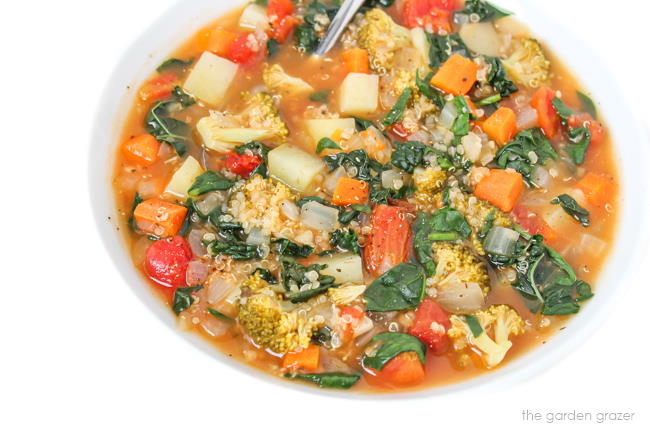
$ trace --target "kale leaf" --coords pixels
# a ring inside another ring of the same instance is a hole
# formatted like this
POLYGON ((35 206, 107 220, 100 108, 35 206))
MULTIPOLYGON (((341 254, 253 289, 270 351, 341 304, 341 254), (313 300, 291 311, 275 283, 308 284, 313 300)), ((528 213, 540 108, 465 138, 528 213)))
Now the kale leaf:
POLYGON ((358 241, 358 235, 355 230, 349 229, 338 229, 330 234, 330 243, 332 247, 337 248, 341 251, 348 251, 352 252, 356 254, 360 254, 360 247, 358 241))
POLYGON ((538 128, 532 128, 521 132, 510 142, 499 149, 495 156, 496 164, 501 169, 511 168, 522 174, 527 183, 536 187, 540 186, 533 181, 534 167, 544 165, 549 158, 554 160, 557 159, 557 154, 551 144, 542 131, 538 128))
POLYGON ((417 141, 409 141, 404 143, 400 143, 398 142, 394 143, 394 149, 391 155, 391 164, 396 167, 412 175, 415 169, 415 168, 423 164, 424 160, 424 156, 432 151, 431 147, 426 146, 422 143, 417 141))
POLYGON ((574 198, 567 194, 562 194, 552 200, 550 204, 560 204, 564 211, 574 219, 579 222, 582 226, 587 227, 590 225, 590 215, 589 211, 579 205, 574 198))
POLYGON ((467 47, 458 34, 454 33, 447 35, 442 35, 432 34, 427 32, 426 34, 429 44, 430 67, 435 70, 439 68, 451 55, 457 53, 462 55, 467 58, 472 58, 467 47))
POLYGON ((191 141, 191 129, 188 124, 170 116, 195 103, 195 100, 178 86, 172 91, 172 98, 155 104, 146 116, 145 122, 146 130, 159 141, 171 145, 176 151, 179 156, 184 156, 191 141))
POLYGON ((282 256, 286 256, 300 258, 306 258, 310 256, 313 252, 314 248, 308 245, 300 245, 289 240, 289 239, 284 238, 280 239, 277 239, 272 242, 273 247, 276 253, 282 256))
POLYGON ((402 118, 409 102, 412 96, 413 91, 410 87, 406 87, 403 91, 393 106, 385 116, 382 120, 382 124, 387 127, 399 122, 402 118))
POLYGON ((202 284, 197 286, 187 287, 180 287, 175 290, 173 298, 172 307, 173 312, 177 315, 189 308, 193 304, 194 300, 191 294, 203 288, 202 284))

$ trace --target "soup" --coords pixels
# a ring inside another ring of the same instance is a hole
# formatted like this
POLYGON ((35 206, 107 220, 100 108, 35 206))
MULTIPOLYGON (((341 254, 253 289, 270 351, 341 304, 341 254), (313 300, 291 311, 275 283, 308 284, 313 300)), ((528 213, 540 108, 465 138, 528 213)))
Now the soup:
POLYGON ((322 56, 312 55, 338 9, 338 2, 270 0, 247 4, 196 33, 141 85, 124 128, 116 159, 114 182, 116 202, 134 263, 184 331, 197 332, 226 354, 276 377, 327 388, 372 392, 403 392, 464 381, 495 370, 553 337, 594 293, 592 287, 607 256, 616 228, 618 185, 612 145, 595 105, 568 70, 508 12, 481 0, 367 0, 331 51, 322 56))

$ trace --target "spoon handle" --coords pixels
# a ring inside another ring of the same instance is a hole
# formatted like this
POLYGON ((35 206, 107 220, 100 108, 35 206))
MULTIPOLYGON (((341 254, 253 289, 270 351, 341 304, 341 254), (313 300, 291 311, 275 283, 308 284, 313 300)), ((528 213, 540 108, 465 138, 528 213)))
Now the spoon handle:
POLYGON ((325 35, 317 48, 314 52, 315 55, 321 56, 327 53, 336 43, 346 27, 366 0, 345 0, 337 13, 333 19, 325 35))

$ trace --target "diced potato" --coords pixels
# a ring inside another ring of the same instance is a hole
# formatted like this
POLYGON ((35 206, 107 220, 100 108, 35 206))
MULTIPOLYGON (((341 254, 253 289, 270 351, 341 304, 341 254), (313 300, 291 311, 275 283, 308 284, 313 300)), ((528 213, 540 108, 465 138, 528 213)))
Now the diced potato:
POLYGON ((324 170, 325 164, 322 160, 313 155, 288 145, 283 145, 270 151, 268 155, 268 167, 270 175, 291 187, 299 191, 306 191, 313 181, 316 176, 324 170))
POLYGON ((511 16, 507 16, 499 19, 495 21, 495 27, 498 32, 505 35, 509 35, 515 37, 530 37, 531 33, 530 29, 524 24, 517 19, 511 16))
POLYGON ((319 258, 315 263, 328 265, 326 266, 328 267, 319 272, 323 275, 327 275, 332 276, 336 279, 336 283, 342 284, 349 283, 361 283, 364 281, 362 260, 359 255, 348 253, 342 254, 335 254, 329 257, 319 258))
POLYGON ((199 162, 194 157, 189 156, 175 172, 165 189, 165 193, 181 198, 185 198, 189 195, 187 193, 194 182, 195 178, 203 173, 203 170, 199 162))
POLYGON ((309 119, 305 121, 305 125, 310 135, 316 144, 321 139, 325 137, 338 141, 341 134, 344 130, 355 130, 355 120, 352 118, 342 118, 338 119, 309 119))
POLYGON ((374 113, 378 107, 379 81, 379 77, 373 74, 349 73, 346 77, 341 85, 339 92, 339 107, 342 114, 349 115, 347 114, 360 115, 374 113))
POLYGON ((237 73, 238 69, 238 65, 228 60, 206 51, 201 56, 187 78, 183 87, 188 92, 197 98, 211 105, 217 106, 221 103, 226 93, 237 73))
POLYGON ((208 116, 200 119, 197 123, 197 129, 203 140, 203 143, 206 148, 219 152, 230 152, 236 145, 252 141, 269 139, 273 137, 273 131, 263 129, 241 128, 222 128, 217 120, 208 116))
POLYGON ((425 32, 422 28, 416 27, 410 30, 411 34, 411 38, 414 46, 418 51, 421 54, 424 64, 428 65, 430 63, 429 48, 429 44, 425 32))
POLYGON ((546 223, 554 230, 560 233, 569 231, 573 229, 577 223, 573 218, 564 211, 560 205, 555 205, 550 207, 541 214, 541 216, 546 223))
POLYGON ((239 24, 240 27, 248 29, 265 29, 269 28, 269 20, 265 8, 261 6, 254 3, 251 3, 244 9, 240 17, 239 24))
POLYGON ((481 22, 479 23, 469 23, 462 26, 459 32, 460 37, 470 50, 485 55, 495 57, 499 56, 500 52, 501 41, 492 23, 490 22, 481 22))

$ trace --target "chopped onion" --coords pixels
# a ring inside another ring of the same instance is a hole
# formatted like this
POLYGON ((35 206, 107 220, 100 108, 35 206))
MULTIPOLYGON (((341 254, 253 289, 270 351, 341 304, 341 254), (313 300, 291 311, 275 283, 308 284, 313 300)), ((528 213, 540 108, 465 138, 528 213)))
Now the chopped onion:
POLYGON ((338 222, 339 210, 314 201, 310 201, 301 207, 301 221, 306 226, 313 229, 325 231, 334 231, 338 226, 338 222))
POLYGON ((138 184, 138 191, 139 195, 145 199, 158 196, 161 193, 160 184, 156 181, 152 179, 142 179, 138 184))
POLYGON ((467 283, 453 282, 440 287, 437 292, 436 300, 442 308, 451 313, 467 312, 471 312, 481 309, 484 303, 484 295, 480 286, 476 283, 467 283))
POLYGON ((340 165, 338 168, 328 175, 325 179, 323 184, 324 188, 329 194, 333 194, 336 187, 340 179, 346 177, 347 175, 345 168, 340 165))
POLYGON ((224 335, 231 328, 232 324, 226 321, 210 316, 205 316, 201 321, 201 325, 205 332, 214 337, 220 337, 224 335))
POLYGON ((549 186, 551 179, 549 171, 542 167, 538 166, 534 168, 532 180, 536 185, 542 188, 546 188, 549 186))
POLYGON ((270 242, 270 237, 268 234, 264 234, 262 230, 258 228, 252 228, 245 242, 250 245, 255 245, 259 246, 264 245, 268 245, 270 242))
POLYGON ((475 162, 479 159, 482 149, 482 139, 476 134, 472 132, 461 138, 461 142, 464 150, 464 154, 470 161, 475 162))
POLYGON ((607 242, 591 234, 586 233, 581 235, 577 248, 579 253, 585 253, 593 257, 597 257, 603 254, 607 246, 607 242))
POLYGON ((221 206, 225 199, 224 193, 220 192, 211 192, 202 199, 196 202, 196 207, 201 214, 205 216, 209 215, 209 214, 219 206, 221 206))
POLYGON ((503 227, 496 226, 489 231, 484 243, 484 248, 487 252, 498 255, 509 257, 514 253, 517 241, 519 238, 519 233, 511 229, 503 227))
POLYGON ((133 243, 131 248, 133 261, 137 264, 143 263, 146 256, 146 252, 149 246, 154 242, 145 236, 143 236, 133 243))
POLYGON ((193 286, 201 284, 205 282, 208 277, 209 273, 208 265, 200 260, 192 260, 188 265, 186 276, 188 285, 193 286))
POLYGON ((403 173, 397 170, 391 170, 386 170, 382 172, 381 177, 382 187, 386 189, 393 189, 397 190, 401 188, 404 184, 404 178, 403 173))
POLYGON ((516 116, 517 122, 517 126, 519 130, 529 129, 537 125, 538 117, 538 113, 532 106, 526 106, 519 110, 516 116))
POLYGON ((288 218, 294 221, 298 220, 300 216, 300 210, 294 202, 287 200, 285 200, 280 203, 280 208, 283 215, 288 218))
POLYGON ((447 129, 451 129, 458 115, 457 110, 452 101, 448 101, 443 108, 440 114, 439 123, 447 129))
POLYGON ((193 254, 196 256, 200 257, 205 255, 207 251, 205 246, 202 244, 203 237, 208 231, 201 229, 192 229, 188 235, 187 239, 193 254))
POLYGON ((211 304, 216 304, 229 297, 239 290, 238 287, 238 281, 230 275, 224 275, 216 272, 209 280, 207 284, 207 302, 211 304))
POLYGON ((468 23, 469 23, 469 15, 467 14, 460 13, 456 13, 452 16, 454 16, 454 21, 458 26, 462 26, 468 23))

